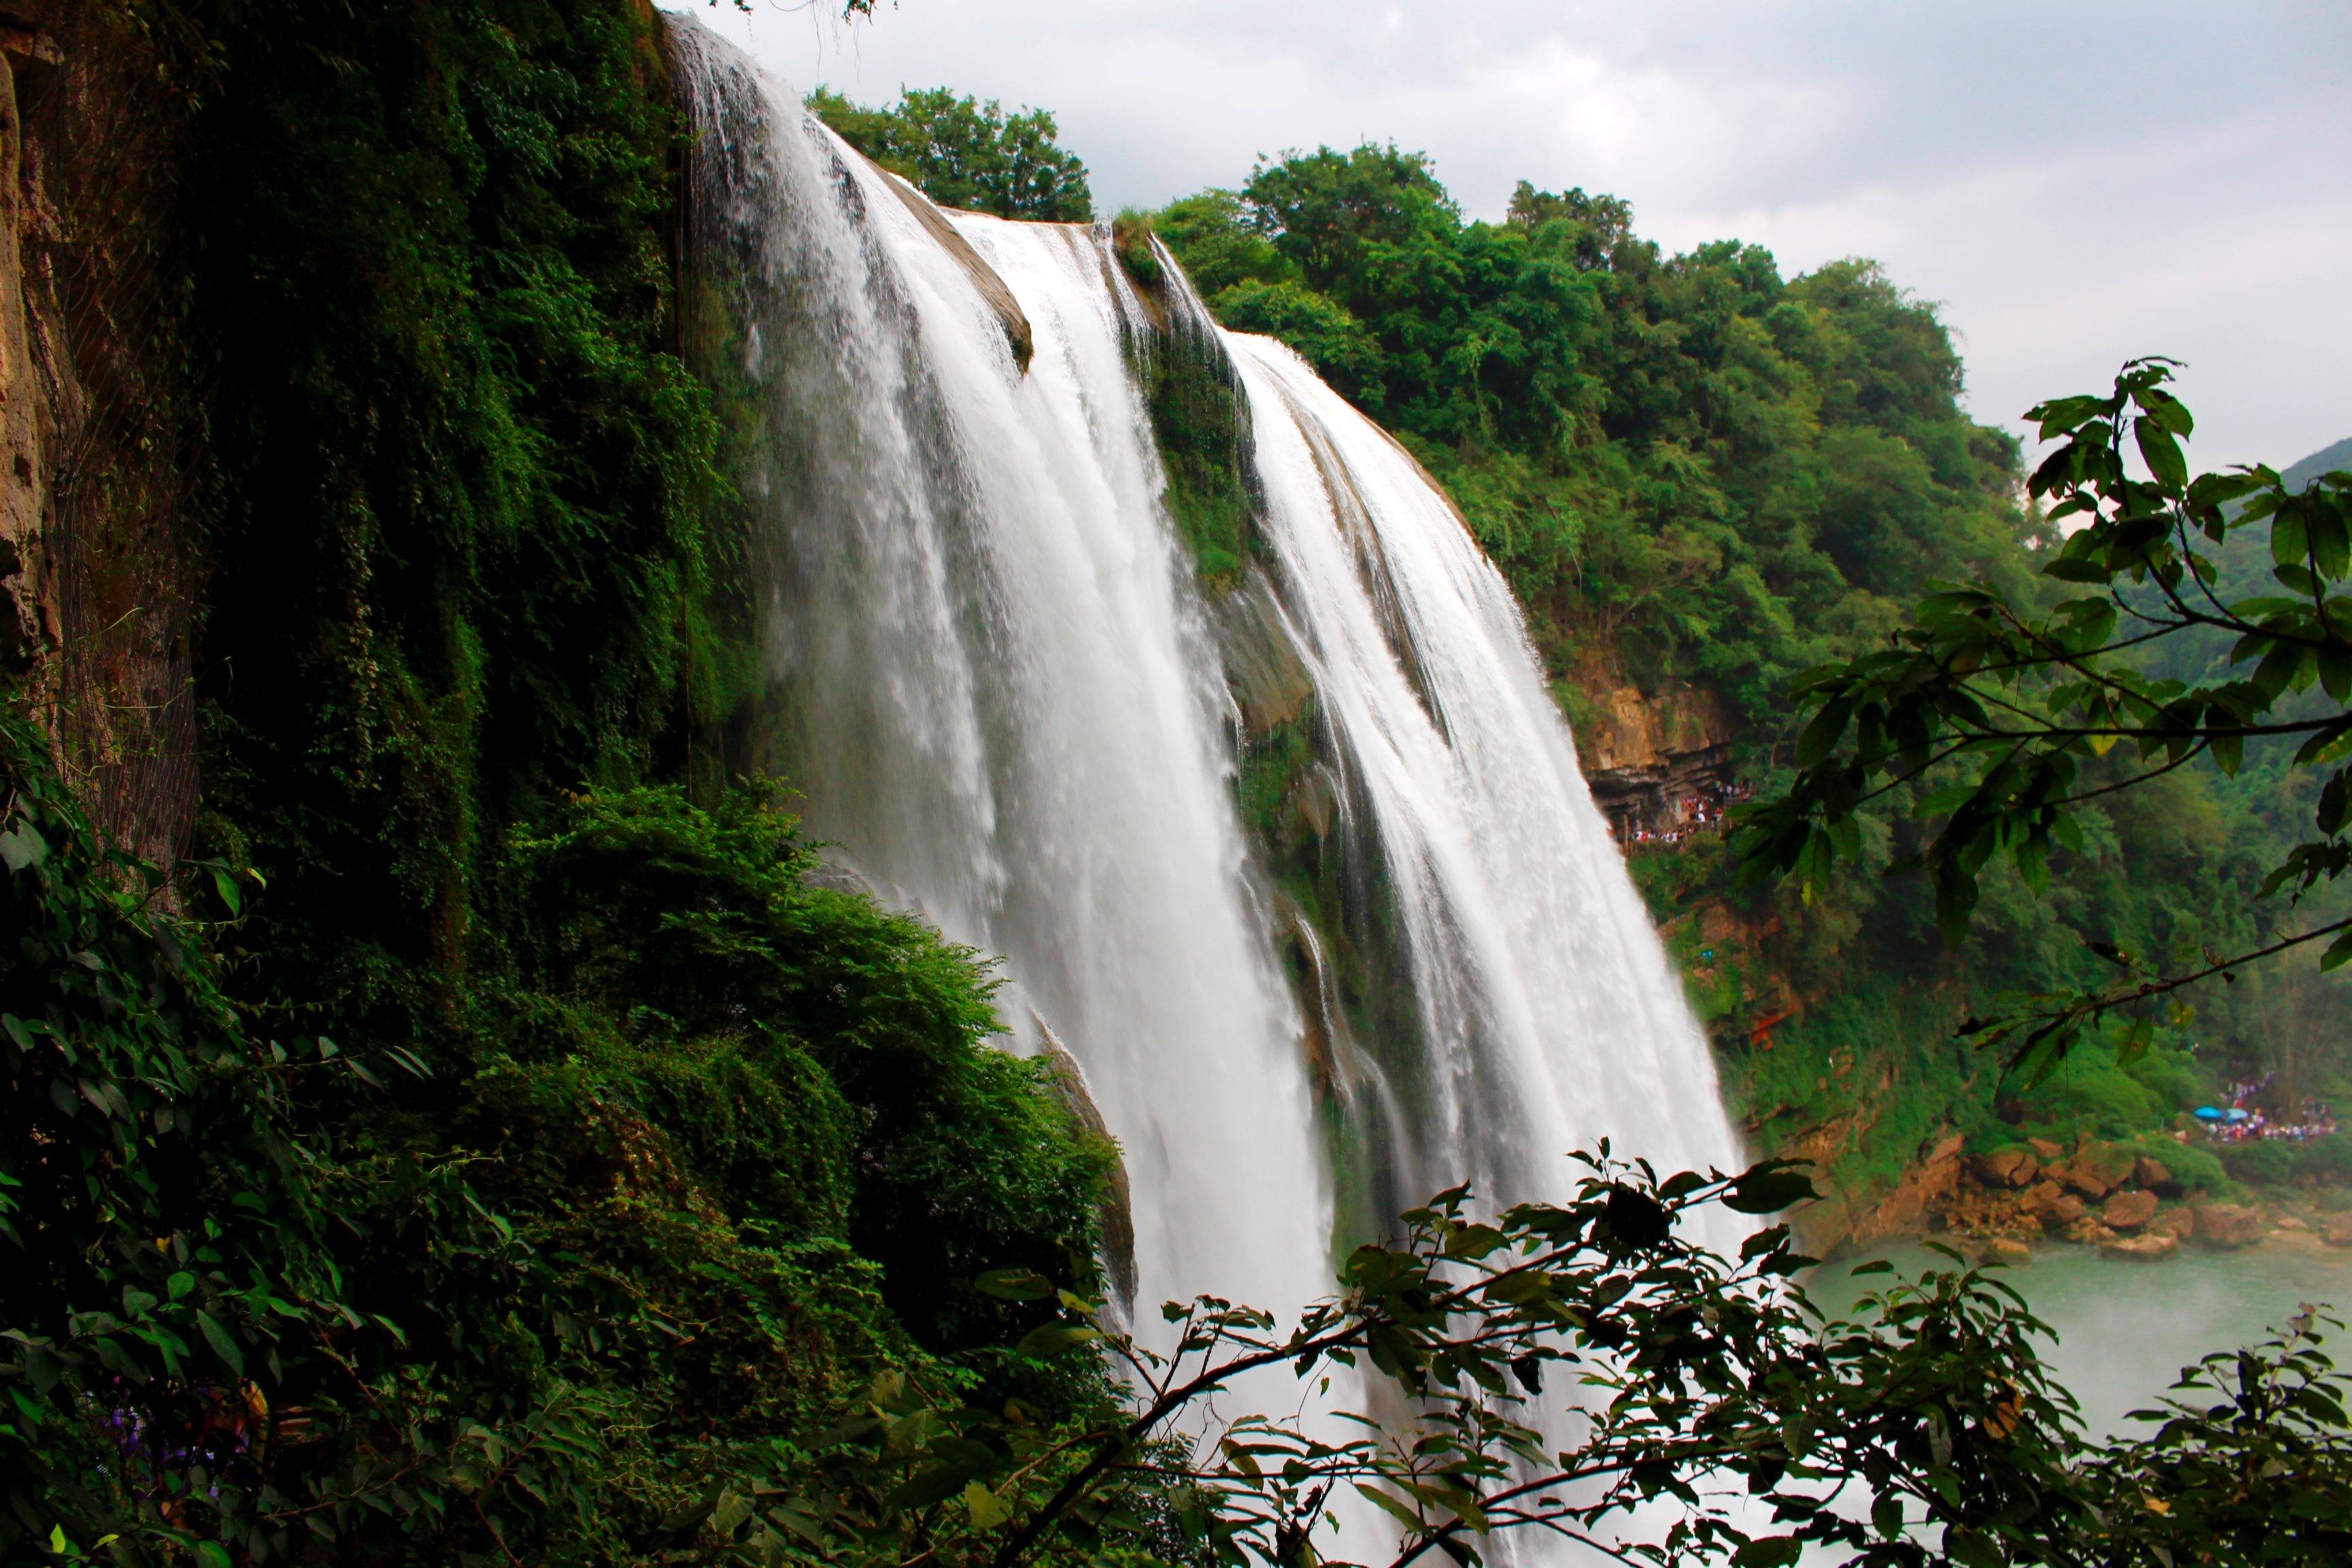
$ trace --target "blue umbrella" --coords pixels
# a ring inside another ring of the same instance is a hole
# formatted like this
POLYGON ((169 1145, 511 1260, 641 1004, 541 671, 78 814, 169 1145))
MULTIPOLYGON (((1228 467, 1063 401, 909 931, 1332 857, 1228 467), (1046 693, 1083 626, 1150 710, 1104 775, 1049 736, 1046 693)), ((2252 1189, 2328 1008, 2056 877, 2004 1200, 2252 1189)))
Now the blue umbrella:
POLYGON ((2205 1121, 2221 1121, 2223 1114, 2218 1108, 2206 1106, 2198 1108, 2192 1112, 2198 1119, 2205 1121))

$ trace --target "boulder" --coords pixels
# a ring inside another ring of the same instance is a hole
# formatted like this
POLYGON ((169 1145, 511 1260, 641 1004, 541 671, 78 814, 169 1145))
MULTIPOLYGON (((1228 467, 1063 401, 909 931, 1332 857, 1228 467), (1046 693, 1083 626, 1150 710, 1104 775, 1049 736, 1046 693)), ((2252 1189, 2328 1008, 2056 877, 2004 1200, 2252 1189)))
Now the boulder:
POLYGON ((1983 1249, 1985 1260, 2012 1266, 2029 1265, 2032 1258, 2032 1250, 2030 1245, 2021 1239, 2005 1237, 1995 1237, 1985 1242, 1983 1249))
POLYGON ((2172 1255, 2178 1250, 2179 1241, 2170 1235, 2151 1233, 2134 1236, 2118 1237, 2102 1243, 2100 1249, 2103 1255, 2115 1258, 2141 1260, 2153 1260, 2172 1255))
POLYGON ((2324 1215, 2318 1226, 2318 1233, 2323 1240, 2329 1245, 2341 1247, 2352 1247, 2352 1213, 2324 1215))
POLYGON ((2027 1146, 2042 1163, 2047 1164, 2058 1160, 2063 1152, 2062 1146, 2051 1140, 2041 1138, 2032 1138, 2027 1141, 2027 1146))
POLYGON ((2063 1233, 2063 1239, 2080 1245, 2102 1245, 2115 1238, 2117 1233, 2099 1222, 2096 1218, 2086 1214, 2084 1217, 2068 1226, 2063 1233))
POLYGON ((2177 1239, 2186 1238, 2194 1232, 2194 1217, 2192 1212, 2186 1208, 2175 1208, 2158 1213, 2147 1226, 2148 1233, 2170 1236, 2177 1239))
POLYGON ((2045 1228, 2062 1227, 2081 1219, 2086 1212, 2086 1206, 2081 1198, 2067 1192, 2054 1181, 2045 1181, 2030 1191, 2026 1198, 2026 1207, 2043 1222, 2045 1228))
POLYGON ((2194 1233, 2197 1239, 2206 1245, 2220 1247, 2238 1247, 2251 1245, 2261 1238, 2263 1228, 2261 1213, 2252 1206, 2226 1205, 2201 1205, 2194 1210, 2194 1233))
POLYGON ((2142 1156, 2136 1159, 2131 1178, 2133 1184, 2147 1190, 2161 1192, 2173 1190, 2178 1184, 2168 1167, 2149 1157, 2142 1156))
POLYGON ((2117 1192, 2107 1198, 2100 1212, 2102 1222, 2117 1230, 2137 1230, 2146 1226, 2158 1213, 2158 1200, 2155 1193, 2141 1190, 2117 1192))
POLYGON ((2084 1145, 2066 1164, 2051 1173, 2084 1197, 2095 1201, 2103 1198, 2130 1180, 2136 1157, 2112 1144, 2096 1143, 2084 1145))
POLYGON ((1979 1156, 1972 1163, 1973 1173, 1980 1184, 1990 1187, 2022 1188, 2032 1184, 2039 1170, 2038 1161, 2024 1148, 2006 1148, 1979 1156))

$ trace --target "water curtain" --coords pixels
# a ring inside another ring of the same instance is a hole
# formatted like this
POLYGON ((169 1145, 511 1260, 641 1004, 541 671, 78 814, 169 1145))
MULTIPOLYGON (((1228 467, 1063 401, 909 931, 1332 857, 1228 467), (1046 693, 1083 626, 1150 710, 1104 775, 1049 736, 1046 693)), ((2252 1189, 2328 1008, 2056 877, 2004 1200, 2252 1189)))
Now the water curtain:
POLYGON ((1467 1180, 1499 1200, 1559 1194, 1574 1177, 1563 1152, 1604 1135, 1664 1168, 1737 1160, 1705 1041, 1597 808, 1508 592, 1442 492, 1405 451, 1278 344, 1216 328, 1166 254, 1122 261, 1108 226, 1018 224, 940 209, 839 142, 783 88, 698 24, 674 22, 670 34, 695 130, 688 304, 696 353, 730 426, 762 694, 747 726, 749 761, 791 783, 843 872, 1003 962, 1013 1048, 1049 1053, 1124 1151, 1132 1252, 1111 1259, 1116 1281, 1142 1304, 1208 1290, 1286 1311, 1328 1288, 1332 1254, 1437 1188, 1467 1180), (1232 470, 1244 538, 1216 559, 1181 535, 1169 483, 1179 426, 1232 470))

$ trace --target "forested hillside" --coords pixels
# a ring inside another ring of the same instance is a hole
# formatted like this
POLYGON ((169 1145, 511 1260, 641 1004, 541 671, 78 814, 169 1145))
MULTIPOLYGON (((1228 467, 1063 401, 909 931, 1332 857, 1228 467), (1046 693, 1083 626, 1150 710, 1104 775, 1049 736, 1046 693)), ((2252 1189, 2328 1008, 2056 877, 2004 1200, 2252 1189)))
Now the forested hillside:
MULTIPOLYGON (((1265 160, 1238 190, 1213 190, 1143 216, 1228 326, 1280 336, 1394 430, 1444 484, 1519 595, 1562 706, 1588 740, 1628 682, 1654 708, 1697 710, 1728 746, 1734 777, 1768 785, 1787 753, 1787 682, 1807 668, 1874 646, 1930 581, 1986 578, 2031 601, 2052 531, 2021 510, 2016 443, 1962 412, 1963 364, 1936 310, 1863 259, 1787 279, 1769 251, 1728 240, 1676 256, 1641 237, 1622 200, 1521 184, 1502 224, 1465 221, 1423 158, 1385 145, 1265 160)), ((2305 969, 2263 972, 2164 1021, 2158 1047, 2124 1071, 2089 1053, 2032 1094, 2001 1084, 1998 1063, 1952 1037, 1955 1026, 2006 992, 2046 992, 2099 973, 2086 938, 2165 953, 2230 950, 2290 912, 2256 896, 2264 871, 2310 804, 2277 766, 2258 763, 2234 780, 2199 771, 2112 802, 2046 897, 1999 881, 1962 949, 1946 951, 1921 879, 1845 879, 1820 902, 1732 889, 1721 839, 1701 831, 1633 857, 1716 1038, 1739 1111, 1759 1148, 1821 1158, 1842 1193, 1822 1228, 1874 1224, 1869 1208, 1916 1163, 1956 1134, 1985 1146, 2031 1132, 2130 1138, 2164 1128, 2224 1083, 2279 1071, 2282 1099, 2352 1091, 2343 987, 2305 969)), ((2336 1141, 2231 1156, 2247 1176, 2346 1173, 2352 1163, 2336 1141)), ((1908 821, 1888 811, 1874 829, 1901 846, 1908 821)))
POLYGON ((104 592, 123 619, 188 607, 176 645, 107 644, 95 693, 16 691, 0 730, 7 947, 0 1077, 0 1319, 9 1337, 0 1456, 0 1559, 162 1563, 647 1561, 759 1484, 878 1378, 1024 1399, 1045 1423, 1107 1406, 1099 1374, 1013 1362, 1002 1348, 1043 1310, 981 1295, 974 1274, 1013 1265, 1090 1281, 1109 1148, 1072 1113, 1044 1068, 997 1050, 989 963, 868 898, 808 884, 812 854, 766 789, 721 784, 735 556, 709 400, 674 350, 677 120, 654 15, 624 3, 320 7, 266 0, 111 0, 46 16, 55 33, 6 34, 60 223, 104 246, 65 257, 28 244, 53 446, 80 461, 78 498, 5 558, 50 595, 104 592), (143 680, 161 686, 192 748, 150 756, 91 721, 136 705, 143 680), (201 805, 142 782, 156 761, 202 779, 201 805), (158 195, 143 210, 116 199, 134 170, 158 195))

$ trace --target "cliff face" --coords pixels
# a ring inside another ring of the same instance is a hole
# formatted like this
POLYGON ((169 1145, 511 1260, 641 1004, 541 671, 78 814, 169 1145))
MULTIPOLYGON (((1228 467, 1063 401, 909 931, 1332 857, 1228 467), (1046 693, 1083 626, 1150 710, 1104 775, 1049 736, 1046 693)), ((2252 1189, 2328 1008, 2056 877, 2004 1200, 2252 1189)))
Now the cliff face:
POLYGON ((1681 685, 1651 696, 1636 686, 1603 684, 1588 692, 1589 706, 1576 727, 1580 753, 1595 801, 1609 816, 1621 842, 1630 844, 1685 829, 1716 806, 1730 777, 1727 722, 1720 701, 1709 691, 1681 685))
POLYGON ((189 688, 194 568, 184 520, 186 482, 174 382, 177 276, 165 242, 170 171, 181 130, 181 103, 154 87, 170 44, 159 24, 89 0, 16 0, 0 12, 0 537, 1 661, 24 676, 62 764, 110 839, 164 866, 184 851, 195 805, 194 721, 189 688))

